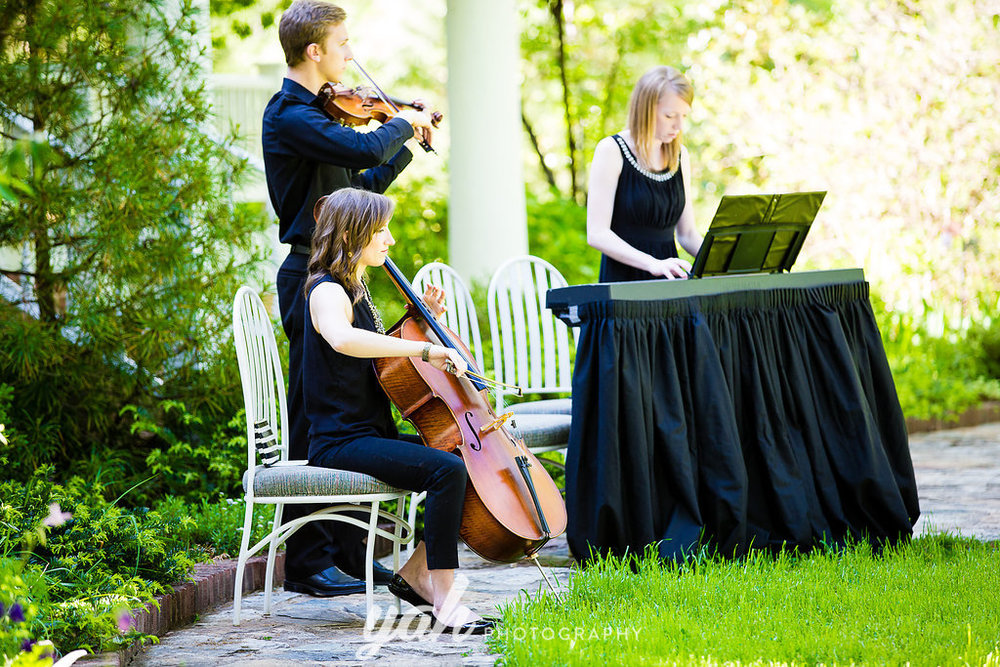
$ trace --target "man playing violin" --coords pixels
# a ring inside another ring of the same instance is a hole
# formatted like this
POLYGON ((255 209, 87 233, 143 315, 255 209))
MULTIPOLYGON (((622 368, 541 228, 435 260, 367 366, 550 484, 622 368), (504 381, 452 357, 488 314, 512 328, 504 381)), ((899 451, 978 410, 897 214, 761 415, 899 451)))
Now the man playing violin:
MULTIPOLYGON (((314 224, 313 209, 319 198, 341 188, 354 187, 382 193, 412 159, 412 154, 404 145, 418 130, 426 136, 432 124, 426 113, 406 108, 372 132, 360 133, 339 124, 325 110, 319 92, 324 83, 339 83, 353 55, 348 40, 344 9, 320 0, 296 0, 283 14, 279 24, 279 37, 288 67, 281 90, 272 97, 264 111, 262 138, 266 177, 270 199, 279 219, 279 239, 291 248, 278 272, 276 281, 282 325, 289 342, 288 412, 291 459, 308 459, 309 423, 303 403, 303 334, 305 322, 304 286, 314 224)), ((334 532, 325 522, 310 522, 298 530, 286 543, 285 589, 322 597, 364 592, 364 583, 360 581, 364 568, 363 530, 340 524, 334 532)), ((289 519, 308 514, 319 507, 298 505, 284 508, 289 519)), ((375 585, 388 585, 393 574, 376 563, 375 585)))

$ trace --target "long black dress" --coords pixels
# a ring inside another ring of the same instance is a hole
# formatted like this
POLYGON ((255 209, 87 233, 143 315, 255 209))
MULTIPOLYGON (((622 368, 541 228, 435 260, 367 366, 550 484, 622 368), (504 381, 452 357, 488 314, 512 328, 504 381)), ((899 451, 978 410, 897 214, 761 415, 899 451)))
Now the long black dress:
MULTIPOLYGON (((686 203, 681 168, 673 172, 653 172, 642 168, 638 161, 621 136, 616 134, 614 138, 622 153, 624 161, 617 185, 610 229, 632 246, 657 258, 664 259, 678 256, 674 238, 675 228, 686 203)), ((599 277, 600 282, 619 282, 656 279, 653 275, 644 270, 621 263, 603 254, 599 277)))

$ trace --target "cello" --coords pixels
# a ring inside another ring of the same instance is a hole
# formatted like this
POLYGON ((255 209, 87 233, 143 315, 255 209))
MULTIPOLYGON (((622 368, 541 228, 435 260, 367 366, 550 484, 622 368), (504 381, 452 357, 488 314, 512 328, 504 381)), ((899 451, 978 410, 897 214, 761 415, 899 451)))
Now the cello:
POLYGON ((513 413, 496 416, 488 399, 488 380, 479 375, 468 349, 455 333, 437 321, 393 262, 387 258, 383 267, 407 302, 409 313, 387 331, 387 335, 442 345, 456 351, 464 358, 471 372, 461 377, 436 369, 429 363, 410 357, 378 358, 374 360, 376 373, 384 391, 406 419, 417 429, 426 445, 454 453, 462 458, 469 475, 459 535, 471 550, 486 560, 508 563, 531 557, 552 538, 564 532, 567 524, 566 507, 558 488, 538 460, 506 426, 513 413))

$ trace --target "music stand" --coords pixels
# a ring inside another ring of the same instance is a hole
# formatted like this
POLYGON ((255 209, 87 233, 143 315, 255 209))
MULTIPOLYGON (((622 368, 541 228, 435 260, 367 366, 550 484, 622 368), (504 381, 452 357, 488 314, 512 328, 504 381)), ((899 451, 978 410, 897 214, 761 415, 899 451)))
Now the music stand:
POLYGON ((825 191, 783 194, 723 196, 692 267, 691 276, 697 278, 705 276, 780 272, 789 270, 796 259, 809 229, 825 197, 825 191))

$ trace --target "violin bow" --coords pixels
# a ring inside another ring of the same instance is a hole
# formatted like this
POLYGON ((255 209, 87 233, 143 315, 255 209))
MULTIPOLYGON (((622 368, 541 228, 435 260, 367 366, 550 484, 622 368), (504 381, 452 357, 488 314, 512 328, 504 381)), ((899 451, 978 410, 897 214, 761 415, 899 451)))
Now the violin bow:
MULTIPOLYGON (((357 59, 353 58, 351 61, 363 75, 371 84, 376 93, 382 101, 388 105, 398 113, 400 109, 382 89, 378 85, 362 66, 357 59)), ((425 151, 436 153, 432 146, 428 143, 426 139, 420 138, 418 142, 425 151)))

